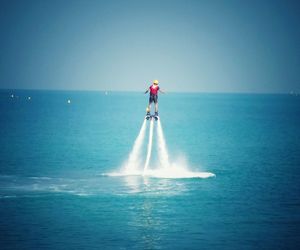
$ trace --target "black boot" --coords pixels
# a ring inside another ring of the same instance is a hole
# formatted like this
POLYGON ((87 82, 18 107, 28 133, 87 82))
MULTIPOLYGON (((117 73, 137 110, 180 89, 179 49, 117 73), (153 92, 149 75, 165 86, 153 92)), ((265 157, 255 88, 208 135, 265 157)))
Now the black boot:
POLYGON ((146 119, 149 120, 151 116, 149 111, 148 113, 147 111, 146 115, 146 119))

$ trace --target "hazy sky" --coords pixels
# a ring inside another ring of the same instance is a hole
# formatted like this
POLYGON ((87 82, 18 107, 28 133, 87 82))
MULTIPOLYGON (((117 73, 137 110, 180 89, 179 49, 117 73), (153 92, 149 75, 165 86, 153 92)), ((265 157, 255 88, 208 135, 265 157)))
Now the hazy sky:
POLYGON ((161 88, 167 91, 232 92, 279 92, 300 91, 300 1, 228 1, 197 1, 185 0, 113 1, 76 1, 72 0, 58 1, 28 1, 1 1, 0 3, 0 88, 62 89, 125 90, 144 91, 153 79, 159 79, 161 88))

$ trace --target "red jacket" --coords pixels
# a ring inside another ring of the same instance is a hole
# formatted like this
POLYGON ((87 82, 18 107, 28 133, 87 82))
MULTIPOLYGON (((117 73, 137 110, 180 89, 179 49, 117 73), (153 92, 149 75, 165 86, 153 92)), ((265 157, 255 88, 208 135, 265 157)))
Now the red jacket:
POLYGON ((151 85, 149 88, 151 96, 152 95, 157 95, 159 88, 159 86, 155 87, 155 85, 151 85))

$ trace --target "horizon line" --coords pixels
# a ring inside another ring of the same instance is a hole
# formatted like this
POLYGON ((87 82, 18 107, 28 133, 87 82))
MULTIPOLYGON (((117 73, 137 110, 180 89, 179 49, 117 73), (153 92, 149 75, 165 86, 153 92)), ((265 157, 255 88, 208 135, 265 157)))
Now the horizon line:
MULTIPOLYGON (((136 93, 144 93, 143 89, 142 91, 134 90, 120 90, 100 89, 58 89, 38 88, 1 88, 0 86, 0 91, 63 91, 84 92, 115 92, 136 93)), ((300 91, 290 90, 292 91, 286 92, 257 92, 235 91, 237 92, 229 91, 178 91, 163 91, 167 93, 166 94, 170 93, 177 94, 268 94, 272 95, 281 94, 283 95, 288 94, 286 95, 300 94, 300 91)))

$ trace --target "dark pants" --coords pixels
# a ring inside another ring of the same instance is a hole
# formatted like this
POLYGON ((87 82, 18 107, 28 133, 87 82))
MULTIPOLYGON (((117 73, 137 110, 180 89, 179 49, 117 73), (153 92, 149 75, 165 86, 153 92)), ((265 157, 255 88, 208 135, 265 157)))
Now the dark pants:
POLYGON ((158 100, 158 95, 154 95, 150 94, 149 99, 149 104, 151 104, 153 102, 156 104, 158 100))

